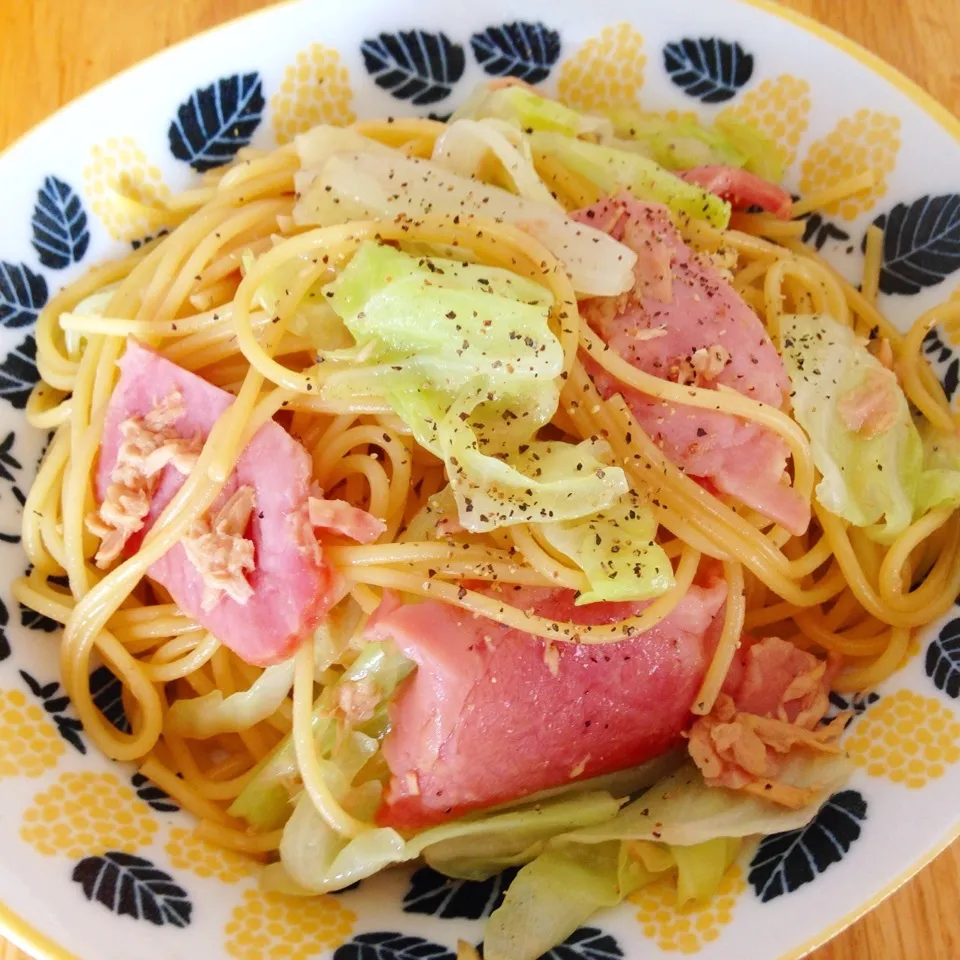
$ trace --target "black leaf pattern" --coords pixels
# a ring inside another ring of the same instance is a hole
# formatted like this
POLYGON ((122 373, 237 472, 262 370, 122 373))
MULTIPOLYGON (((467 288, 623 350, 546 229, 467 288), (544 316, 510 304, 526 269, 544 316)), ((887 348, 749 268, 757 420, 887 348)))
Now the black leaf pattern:
POLYGON ((426 866, 416 871, 410 879, 410 885, 403 901, 404 912, 430 915, 445 918, 460 918, 478 920, 489 916, 500 904, 517 871, 509 870, 485 881, 469 881, 450 878, 426 866))
POLYGON ((0 261, 0 325, 10 328, 18 328, 33 325, 41 308, 46 304, 48 293, 46 281, 42 276, 31 271, 24 265, 0 261))
POLYGON ((50 633, 54 632, 60 628, 59 624, 50 618, 22 604, 20 606, 20 621, 22 626, 29 629, 50 633))
POLYGON ((101 666, 90 675, 90 689, 94 703, 112 725, 122 733, 130 733, 131 727, 125 711, 122 695, 122 682, 105 666, 101 666))
POLYGON ((465 66, 465 54, 462 46, 451 41, 446 34, 414 29, 393 34, 383 33, 363 41, 360 48, 367 71, 379 87, 390 92, 396 99, 409 101, 416 106, 432 104, 447 98, 463 74, 465 66))
POLYGON ((952 354, 951 347, 944 343, 940 337, 937 327, 933 327, 925 336, 923 342, 923 351, 930 358, 932 362, 944 363, 952 354))
POLYGON ((951 347, 942 340, 938 330, 935 326, 925 336, 923 342, 923 351, 931 363, 942 366, 946 364, 942 372, 941 383, 948 400, 952 400, 960 380, 960 360, 955 356, 951 347))
MULTIPOLYGON (((23 627, 34 630, 50 633, 54 632, 60 628, 59 624, 50 618, 35 611, 23 604, 20 604, 20 622, 23 627)), ((48 577, 47 580, 63 586, 68 586, 68 581, 59 577, 48 577)), ((6 479, 3 474, 2 465, 3 456, 1 452, 3 448, 0 444, 0 478, 6 479)), ((23 575, 29 576, 33 568, 30 564, 23 575)))
POLYGON ((0 396, 4 397, 17 409, 21 410, 25 409, 30 392, 39 379, 39 375, 36 364, 36 341, 31 333, 6 356, 0 365, 0 396))
POLYGON ((793 891, 813 880, 835 863, 841 860, 861 834, 861 825, 867 816, 867 802, 857 790, 844 790, 831 796, 823 805, 811 822, 801 829, 767 836, 760 843, 750 865, 749 880, 760 900, 766 902, 793 891))
POLYGON ((819 253, 829 240, 845 241, 850 239, 850 234, 834 223, 825 219, 821 214, 814 212, 799 218, 805 221, 805 227, 802 239, 804 243, 813 244, 819 253))
POLYGON ((9 621, 9 614, 5 604, 0 598, 0 663, 10 657, 12 651, 7 637, 5 628, 9 621))
POLYGON ((856 693, 846 696, 831 690, 828 696, 829 702, 829 707, 821 722, 822 726, 828 724, 838 716, 845 713, 850 714, 847 721, 847 727, 862 715, 870 707, 881 698, 876 692, 856 693))
POLYGON ((754 57, 738 44, 715 38, 687 38, 667 44, 663 51, 664 66, 673 83, 690 96, 706 104, 716 104, 732 99, 742 87, 748 83, 752 76, 754 67, 754 57))
POLYGON ((163 813, 174 813, 180 810, 179 805, 170 798, 168 794, 149 780, 143 774, 137 773, 132 776, 131 781, 138 797, 155 811, 163 813))
POLYGON ((90 238, 87 216, 80 198, 70 185, 54 176, 47 176, 38 194, 32 218, 33 238, 32 243, 43 265, 55 269, 62 269, 80 261, 86 253, 90 238))
POLYGON ((473 35, 471 39, 471 46, 477 61, 487 74, 498 76, 513 76, 532 84, 540 83, 547 78, 560 55, 561 45, 559 33, 540 22, 530 23, 518 21, 490 27, 473 35))
POLYGON ((34 695, 41 701, 44 709, 51 717, 59 734, 81 754, 86 754, 87 749, 82 737, 83 725, 78 719, 66 713, 71 709, 71 699, 64 694, 58 681, 42 684, 26 671, 20 670, 20 676, 34 695))
POLYGON ((16 438, 14 432, 10 431, 0 444, 0 480, 11 482, 15 482, 15 477, 13 471, 18 471, 22 468, 22 464, 13 456, 12 449, 16 438))
POLYGON ((927 649, 925 660, 925 672, 938 689, 953 699, 960 699, 960 619, 954 619, 944 626, 937 637, 931 641, 927 649))
POLYGON ((81 736, 84 729, 82 723, 78 719, 69 716, 59 715, 53 718, 57 729, 60 735, 78 751, 82 754, 86 754, 87 750, 86 746, 81 736))
POLYGON ((188 163, 196 171, 203 172, 222 165, 232 160, 239 149, 249 144, 261 120, 265 105, 259 72, 224 77, 209 86, 195 90, 188 99, 179 106, 176 118, 171 122, 168 132, 170 149, 175 157, 188 163))
POLYGON ((621 960, 624 954, 617 940, 611 935, 597 928, 588 926, 579 928, 563 943, 553 948, 541 957, 540 960, 621 960))
POLYGON ((880 281, 880 290, 887 294, 916 294, 922 289, 938 284, 960 267, 960 194, 949 194, 937 196, 924 196, 909 204, 899 203, 891 211, 876 218, 874 224, 884 231, 880 281))
POLYGON ((113 913, 147 921, 158 926, 188 927, 191 921, 193 905, 186 891, 172 877, 144 858, 121 852, 108 852, 102 856, 86 857, 75 865, 72 875, 73 881, 81 886, 87 900, 99 902, 113 913))
POLYGON ((953 358, 945 371, 942 383, 944 390, 948 400, 952 401, 955 393, 960 382, 960 360, 953 358))
POLYGON ((456 960, 456 953, 447 947, 427 940, 423 938, 395 932, 372 932, 358 935, 336 949, 332 960, 456 960))
POLYGON ((345 894, 357 890, 361 886, 361 882, 359 880, 337 890, 332 890, 328 893, 335 896, 345 894))

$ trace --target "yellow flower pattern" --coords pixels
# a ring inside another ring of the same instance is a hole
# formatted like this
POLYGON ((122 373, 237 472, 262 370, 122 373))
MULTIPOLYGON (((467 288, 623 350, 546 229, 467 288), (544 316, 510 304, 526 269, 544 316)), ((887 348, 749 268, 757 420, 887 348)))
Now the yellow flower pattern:
POLYGON ((85 186, 94 212, 114 239, 133 240, 155 232, 168 224, 169 216, 164 206, 171 192, 157 166, 153 165, 131 137, 112 138, 92 148, 90 160, 84 171, 85 186))
POLYGON ((789 167, 795 160, 798 146, 808 126, 808 120, 811 107, 810 87, 806 80, 787 74, 764 80, 754 89, 747 92, 735 103, 721 112, 720 119, 727 117, 752 125, 776 144, 783 167, 789 167))
POLYGON ((49 789, 38 794, 23 816, 20 836, 43 856, 62 855, 73 859, 112 851, 134 853, 151 843, 159 828, 148 807, 136 797, 135 792, 110 773, 63 773, 49 789))
POLYGON ((278 144, 287 143, 297 135, 321 123, 348 125, 357 119, 352 107, 353 95, 347 68, 341 64, 340 53, 316 42, 308 49, 297 54, 295 61, 286 68, 280 89, 271 100, 274 133, 278 144))
POLYGON ((225 929, 227 953, 238 960, 304 960, 326 950, 334 950, 350 937, 357 917, 333 896, 294 898, 253 888, 245 891, 241 903, 235 908, 225 929))
POLYGON ((678 908, 676 897, 676 880, 673 875, 657 881, 631 895, 629 899, 639 908, 636 916, 645 936, 655 941, 662 951, 695 954, 705 945, 718 939, 724 926, 731 922, 736 901, 746 887, 741 869, 735 863, 727 871, 714 897, 705 902, 693 902, 678 908))
POLYGON ((844 743, 853 762, 872 776, 884 777, 914 789, 922 788, 928 781, 943 776, 947 766, 960 761, 960 720, 937 700, 909 690, 901 690, 883 697, 859 719, 844 743))
POLYGON ((182 828, 173 828, 170 832, 169 839, 164 848, 172 867, 179 869, 187 869, 202 878, 215 878, 224 883, 232 884, 251 875, 255 869, 255 862, 233 851, 214 846, 196 835, 195 831, 182 828))
POLYGON ((558 83, 559 98, 566 104, 589 112, 622 106, 634 106, 638 103, 639 91, 643 84, 646 57, 643 51, 643 36, 628 23, 603 28, 599 36, 587 40, 577 53, 562 65, 558 83))
POLYGON ((900 145, 900 120, 894 116, 862 108, 852 117, 841 119, 828 135, 814 143, 802 165, 801 193, 810 193, 831 187, 869 169, 875 170, 879 176, 878 184, 871 189, 825 206, 824 212, 851 220, 871 208, 888 192, 886 178, 893 171, 900 145))
POLYGON ((39 705, 29 702, 25 694, 18 690, 0 691, 0 742, 4 746, 0 755, 0 780, 10 777, 23 776, 36 779, 55 766, 65 750, 63 742, 39 705))

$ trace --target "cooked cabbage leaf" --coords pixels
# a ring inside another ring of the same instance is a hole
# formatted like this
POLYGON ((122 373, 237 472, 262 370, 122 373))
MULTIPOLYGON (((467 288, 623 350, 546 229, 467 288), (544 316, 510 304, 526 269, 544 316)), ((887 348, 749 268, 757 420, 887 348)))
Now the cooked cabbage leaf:
MULTIPOLYGON (((275 889, 312 894, 336 890, 387 867, 422 857, 437 868, 475 880, 491 876, 506 866, 534 858, 550 836, 612 818, 622 803, 602 791, 561 797, 508 811, 461 819, 422 831, 408 840, 391 828, 372 828, 348 839, 330 828, 314 810, 308 796, 298 800, 296 811, 285 827, 281 846, 282 870, 272 870, 266 879, 275 889), (455 865, 461 860, 464 866, 457 874, 455 865)), ((337 797, 349 812, 371 820, 373 812, 345 791, 337 797)))
POLYGON ((332 225, 373 218, 394 219, 402 214, 415 219, 430 214, 457 216, 474 215, 500 220, 521 227, 553 253, 564 266, 577 293, 584 296, 616 296, 633 288, 636 253, 606 234, 572 220, 553 205, 525 199, 506 190, 457 175, 430 161, 404 156, 396 152, 381 153, 364 150, 332 154, 318 166, 300 171, 294 179, 299 198, 294 208, 294 221, 299 225, 332 225))
POLYGON ((615 502, 628 489, 622 469, 605 464, 606 448, 597 444, 542 443, 533 439, 538 429, 550 422, 558 406, 563 359, 561 344, 549 326, 550 300, 543 288, 509 272, 437 258, 415 258, 386 245, 364 243, 338 278, 325 289, 326 297, 358 342, 352 349, 324 356, 337 372, 326 377, 320 396, 331 400, 368 393, 383 397, 412 430, 420 444, 444 460, 462 527, 475 533, 531 520, 566 520, 594 513, 615 502))
POLYGON ((784 172, 776 145, 751 125, 733 118, 719 117, 712 126, 706 126, 693 118, 684 116, 673 119, 622 107, 610 114, 618 140, 609 142, 626 150, 634 144, 667 170, 683 170, 705 165, 719 164, 746 169, 774 183, 782 182, 784 172))
MULTIPOLYGON (((316 702, 312 717, 314 741, 328 782, 336 780, 345 791, 361 768, 375 755, 377 745, 387 729, 387 703, 397 687, 413 668, 413 664, 390 645, 377 642, 366 644, 354 661, 335 682, 326 686, 316 702), (371 719, 353 728, 335 718, 342 683, 370 680, 379 696, 379 703, 371 719)), ((245 820, 258 831, 265 832, 281 827, 292 814, 291 792, 300 779, 293 740, 288 735, 258 765, 252 778, 228 810, 231 815, 245 820)), ((329 639, 323 638, 323 650, 327 651, 329 639)))
POLYGON ((641 153, 610 146, 591 143, 555 133, 535 132, 530 136, 534 149, 557 159, 566 166, 596 184, 605 194, 612 195, 625 188, 638 199, 662 203, 678 216, 705 220, 721 230, 729 225, 731 206, 719 197, 681 179, 641 153))
POLYGON ((922 441, 912 419, 907 400, 896 379, 860 342, 852 329, 824 315, 786 315, 781 318, 781 352, 791 380, 794 416, 810 438, 814 462, 823 477, 815 490, 819 501, 828 511, 861 528, 878 541, 890 542, 912 522, 923 461, 922 441))
POLYGON ((245 730, 273 715, 285 700, 293 685, 294 661, 290 660, 266 668, 249 689, 225 697, 219 689, 193 699, 177 699, 171 704, 165 722, 172 732, 184 737, 199 739, 207 739, 220 734, 245 730))
POLYGON ((509 180, 509 184, 520 197, 543 204, 563 214, 563 209, 547 188, 536 172, 529 143, 520 131, 503 121, 492 119, 478 120, 462 119, 451 122, 436 140, 432 156, 432 161, 460 176, 474 178, 481 172, 488 157, 495 157, 509 180))
POLYGON ((490 960, 536 960, 564 941, 599 909, 614 906, 631 893, 656 878, 637 861, 627 855, 622 844, 613 841, 588 847, 568 845, 563 847, 551 846, 520 871, 507 890, 503 903, 491 916, 484 931, 484 957, 490 960))
POLYGON ((524 131, 550 131, 572 136, 590 135, 607 136, 611 133, 611 123, 609 119, 579 112, 555 100, 544 97, 528 87, 517 84, 495 87, 484 84, 478 87, 451 118, 452 123, 464 118, 476 119, 493 118, 513 123, 524 131))
POLYGON ((791 760, 783 776, 794 785, 818 785, 818 800, 801 810, 788 810, 763 799, 719 788, 708 787, 694 764, 687 764, 603 822, 551 838, 537 858, 522 869, 509 888, 501 906, 491 916, 484 934, 485 956, 492 960, 535 960, 565 938, 598 909, 615 904, 636 889, 675 870, 678 903, 709 898, 716 891, 729 864, 736 858, 742 837, 795 829, 808 823, 827 796, 849 776, 850 763, 843 757, 791 760))
POLYGON ((937 507, 946 506, 957 508, 960 504, 960 433, 945 434, 937 430, 926 420, 922 420, 919 427, 923 448, 923 470, 918 484, 915 513, 917 517, 937 507))
POLYGON ((592 515, 574 520, 539 524, 538 530, 545 541, 580 567, 586 575, 591 588, 576 599, 577 605, 606 601, 638 601, 661 595, 673 586, 674 580, 671 564, 663 550, 655 541, 657 522, 650 508, 631 490, 615 503, 592 515))

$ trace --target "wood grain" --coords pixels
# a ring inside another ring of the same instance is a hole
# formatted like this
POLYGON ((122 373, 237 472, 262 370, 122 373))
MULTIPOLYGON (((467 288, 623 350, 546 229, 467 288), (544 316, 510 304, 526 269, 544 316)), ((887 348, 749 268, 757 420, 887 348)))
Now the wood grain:
MULTIPOLYGON (((0 144, 0 149, 67 102, 122 69, 186 37, 264 5, 261 0, 92 0, 79 4, 65 0, 0 0, 0 144)), ((788 0, 784 4, 831 26, 886 59, 956 113, 960 111, 960 17, 957 0, 788 0)), ((955 960, 960 954, 960 841, 864 919, 809 956, 811 960, 955 960)), ((22 954, 0 941, 0 958, 18 960, 22 954)), ((905 794, 904 815, 909 816, 909 796, 905 794)))

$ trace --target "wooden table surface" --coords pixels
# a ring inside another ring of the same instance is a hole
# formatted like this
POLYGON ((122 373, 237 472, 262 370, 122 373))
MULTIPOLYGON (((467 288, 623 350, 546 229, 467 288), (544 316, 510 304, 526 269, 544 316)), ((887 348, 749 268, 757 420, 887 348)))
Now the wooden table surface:
MULTIPOLYGON (((0 0, 0 149, 54 111, 99 82, 160 49, 217 24, 266 4, 261 0, 86 0, 81 6, 78 0, 0 0)), ((960 1, 950 0, 785 0, 785 5, 828 24, 883 57, 922 86, 955 113, 960 112, 960 1)), ((812 960, 959 960, 960 948, 960 840, 909 883, 863 919, 810 956, 812 960)), ((25 960, 21 954, 0 939, 0 960, 25 960)))

